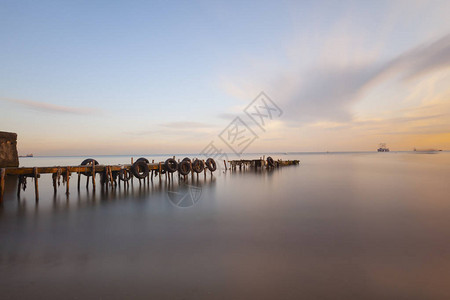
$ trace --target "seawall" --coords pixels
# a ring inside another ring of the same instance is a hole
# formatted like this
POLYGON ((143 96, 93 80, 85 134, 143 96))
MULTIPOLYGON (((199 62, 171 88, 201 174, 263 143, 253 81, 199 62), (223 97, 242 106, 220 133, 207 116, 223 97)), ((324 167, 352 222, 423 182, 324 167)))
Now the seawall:
POLYGON ((0 131, 0 167, 19 167, 19 162, 17 148, 17 133, 4 132, 0 131))

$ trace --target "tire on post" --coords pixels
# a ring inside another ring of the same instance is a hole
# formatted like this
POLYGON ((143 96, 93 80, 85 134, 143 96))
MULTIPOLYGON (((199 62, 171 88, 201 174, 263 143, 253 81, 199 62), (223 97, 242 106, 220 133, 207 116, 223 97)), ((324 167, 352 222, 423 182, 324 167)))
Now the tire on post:
POLYGON ((267 156, 267 162, 270 167, 275 167, 275 164, 273 158, 269 156, 268 158, 267 156))
POLYGON ((178 170, 179 174, 184 175, 184 176, 189 174, 191 170, 190 163, 189 161, 183 160, 182 162, 178 164, 178 170))
POLYGON ((142 161, 137 161, 132 165, 131 170, 132 174, 137 178, 139 179, 143 179, 147 177, 149 174, 149 169, 148 165, 145 161, 141 160, 142 161))
POLYGON ((201 173, 204 169, 205 166, 204 165, 203 161, 198 159, 195 159, 193 163, 192 164, 192 169, 197 173, 201 173))
POLYGON ((216 162, 215 162, 213 158, 208 158, 206 161, 206 167, 212 172, 214 172, 217 168, 216 162))
MULTIPOLYGON (((83 160, 81 164, 79 165, 84 166, 86 166, 99 165, 98 161, 94 160, 96 159, 89 158, 84 160, 83 160)), ((91 174, 90 172, 84 172, 81 174, 88 176, 92 175, 91 174)))
POLYGON ((178 168, 178 164, 176 160, 172 158, 168 158, 164 163, 164 166, 166 170, 170 173, 174 173, 178 168))
POLYGON ((148 165, 149 161, 149 160, 143 157, 142 157, 138 159, 137 158, 136 162, 143 161, 147 163, 148 165))

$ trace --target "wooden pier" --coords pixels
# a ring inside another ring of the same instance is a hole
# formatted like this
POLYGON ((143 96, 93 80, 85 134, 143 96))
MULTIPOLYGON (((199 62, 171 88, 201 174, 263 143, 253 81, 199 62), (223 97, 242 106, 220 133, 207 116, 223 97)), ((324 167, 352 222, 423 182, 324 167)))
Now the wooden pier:
MULTIPOLYGON (((178 173, 179 178, 184 177, 190 174, 199 174, 203 172, 205 177, 208 170, 212 174, 217 168, 216 162, 211 157, 206 160, 194 159, 193 161, 187 157, 182 160, 175 160, 175 156, 163 162, 151 162, 144 158, 139 158, 133 164, 133 159, 131 159, 131 164, 115 165, 100 165, 95 159, 87 159, 77 166, 30 167, 9 167, 0 169, 0 204, 3 200, 6 176, 18 176, 17 196, 20 197, 20 193, 21 189, 25 190, 28 178, 34 179, 35 197, 36 201, 39 201, 39 179, 42 174, 52 174, 52 178, 54 193, 56 194, 61 181, 66 185, 66 194, 69 195, 69 184, 71 175, 77 174, 77 188, 80 189, 82 175, 87 177, 86 182, 86 189, 91 181, 94 191, 98 184, 96 180, 97 175, 100 175, 100 185, 104 187, 109 185, 113 188, 120 185, 122 180, 124 187, 129 186, 129 181, 136 177, 141 185, 141 180, 153 181, 153 177, 157 177, 161 182, 163 174, 167 181, 173 180, 173 173, 178 173)), ((225 160, 224 163, 225 170, 234 170, 238 167, 241 168, 276 168, 281 166, 294 165, 299 165, 299 160, 287 161, 278 160, 274 161, 271 157, 263 158, 252 160, 234 160, 228 161, 229 169, 225 160)))
MULTIPOLYGON (((270 156, 266 158, 264 157, 263 157, 259 159, 249 160, 234 160, 228 161, 230 170, 236 170, 237 168, 241 169, 252 168, 276 168, 284 166, 297 165, 299 165, 300 161, 298 160, 273 160, 270 156)), ((227 166, 225 163, 225 167, 227 170, 227 166)))

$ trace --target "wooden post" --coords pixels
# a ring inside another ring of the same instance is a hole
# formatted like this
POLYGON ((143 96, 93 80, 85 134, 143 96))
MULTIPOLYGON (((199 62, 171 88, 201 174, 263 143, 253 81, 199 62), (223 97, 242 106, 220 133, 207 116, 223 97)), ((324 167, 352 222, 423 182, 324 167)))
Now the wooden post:
POLYGON ((52 179, 54 191, 55 196, 57 192, 57 177, 55 173, 52 174, 52 179))
POLYGON ((161 162, 159 162, 159 179, 161 183, 161 173, 162 167, 161 166, 161 162))
POLYGON ((35 197, 37 203, 39 200, 39 195, 38 178, 38 172, 36 167, 33 169, 34 173, 35 189, 35 197))
POLYGON ((204 170, 204 177, 206 178, 207 169, 206 165, 205 160, 203 160, 204 170))
POLYGON ((109 173, 110 178, 111 186, 114 187, 114 180, 112 174, 111 167, 108 167, 109 173))
POLYGON ((17 197, 20 198, 21 183, 22 177, 24 175, 19 175, 18 180, 18 186, 17 193, 17 197))
POLYGON ((81 174, 78 170, 78 179, 77 186, 78 192, 80 189, 80 182, 81 178, 81 174))
POLYGON ((92 166, 92 178, 93 190, 95 191, 96 184, 95 181, 95 163, 93 163, 92 166))
POLYGON ((5 177, 6 171, 3 167, 1 170, 0 168, 0 203, 3 202, 4 193, 5 185, 5 177))
POLYGON ((69 167, 67 167, 66 170, 66 195, 69 195, 69 184, 70 176, 69 167))
MULTIPOLYGON (((134 181, 134 177, 132 174, 130 181, 131 179, 131 183, 133 186, 134 181)), ((131 165, 135 164, 134 163, 134 160, 132 156, 131 158, 131 165)))
MULTIPOLYGON (((154 171, 152 168, 151 173, 151 180, 153 183, 153 177, 154 171)), ((154 162, 154 160, 152 160, 152 165, 154 162)))

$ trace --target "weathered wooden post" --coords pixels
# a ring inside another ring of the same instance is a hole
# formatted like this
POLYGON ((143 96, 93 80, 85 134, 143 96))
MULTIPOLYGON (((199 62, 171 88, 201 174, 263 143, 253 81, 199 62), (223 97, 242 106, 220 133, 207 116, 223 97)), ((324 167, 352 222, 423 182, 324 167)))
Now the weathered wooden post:
POLYGON ((23 175, 19 175, 18 180, 18 186, 17 193, 17 197, 20 198, 20 192, 21 188, 22 180, 23 175))
POLYGON ((88 188, 90 179, 90 175, 87 175, 86 186, 87 190, 88 188))
POLYGON ((114 182, 115 183, 112 173, 112 169, 110 165, 109 168, 109 173, 111 185, 113 187, 115 186, 114 182))
POLYGON ((207 167, 205 161, 206 160, 203 160, 204 170, 204 177, 206 178, 207 171, 207 167))
POLYGON ((57 178, 56 173, 53 173, 52 176, 52 180, 54 191, 55 196, 57 192, 57 178))
POLYGON ((81 174, 79 170, 78 171, 78 179, 77 186, 78 192, 80 190, 80 186, 81 174))
POLYGON ((95 191, 96 186, 95 179, 95 173, 96 175, 95 170, 95 163, 92 163, 92 178, 93 190, 95 191))
POLYGON ((66 167, 66 195, 69 195, 69 186, 70 174, 69 167, 66 167))
POLYGON ((39 195, 38 178, 38 172, 36 166, 33 170, 34 175, 35 189, 35 199, 37 203, 39 200, 39 195))
MULTIPOLYGON (((153 178, 154 172, 153 167, 151 171, 151 177, 150 175, 151 179, 151 182, 153 182, 153 178)), ((152 160, 152 165, 154 162, 154 160, 152 160)))
POLYGON ((161 173, 162 167, 161 166, 161 162, 159 162, 159 180, 161 183, 161 173))
POLYGON ((0 203, 3 202, 4 193, 5 185, 5 180, 6 170, 3 168, 1 168, 0 171, 0 203))

